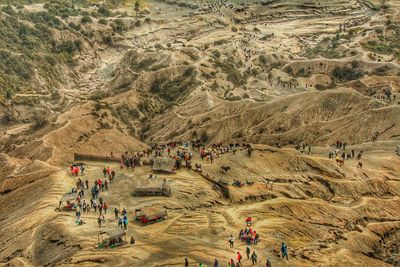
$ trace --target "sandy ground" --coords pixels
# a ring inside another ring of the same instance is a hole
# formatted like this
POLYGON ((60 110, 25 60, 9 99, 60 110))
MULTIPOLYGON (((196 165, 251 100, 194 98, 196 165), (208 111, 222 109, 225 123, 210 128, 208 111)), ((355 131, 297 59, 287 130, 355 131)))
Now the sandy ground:
MULTIPOLYGON (((255 178, 257 184, 240 188, 231 187, 230 199, 225 198, 221 193, 212 189, 212 184, 194 172, 182 169, 175 174, 157 174, 157 178, 149 182, 147 176, 152 172, 149 166, 138 167, 133 170, 119 169, 119 165, 99 162, 87 162, 86 174, 80 178, 89 180, 91 185, 96 178, 102 178, 102 170, 107 164, 117 172, 116 180, 107 191, 102 192, 101 197, 110 205, 106 217, 106 230, 118 227, 112 211, 114 207, 127 208, 130 221, 127 232, 128 239, 132 235, 136 240, 136 244, 114 249, 95 250, 98 230, 97 216, 92 209, 90 214, 83 214, 82 217, 86 224, 82 226, 75 225, 74 213, 64 213, 59 219, 62 224, 81 245, 82 249, 71 258, 71 264, 79 263, 90 266, 89 261, 103 261, 118 266, 128 262, 137 266, 181 266, 186 256, 194 266, 200 262, 210 265, 216 257, 222 264, 235 257, 237 250, 245 255, 245 244, 236 239, 234 248, 229 248, 228 237, 232 234, 237 239, 238 232, 245 227, 244 219, 248 216, 254 217, 255 222, 253 228, 257 230, 261 237, 259 244, 250 246, 258 253, 260 261, 259 266, 263 266, 267 256, 275 266, 299 266, 319 264, 323 266, 336 265, 344 261, 351 265, 358 261, 367 262, 372 266, 383 266, 382 262, 367 257, 361 253, 354 253, 346 238, 357 240, 364 235, 372 235, 367 229, 370 223, 377 223, 372 219, 367 221, 360 233, 348 230, 348 224, 369 215, 369 210, 377 205, 391 206, 399 204, 398 189, 391 188, 389 193, 380 192, 380 178, 376 178, 375 193, 370 192, 364 196, 363 187, 368 186, 368 174, 375 171, 383 173, 382 164, 389 164, 393 169, 400 159, 389 156, 389 145, 377 151, 365 144, 365 164, 362 172, 358 171, 354 160, 350 160, 339 171, 346 173, 347 178, 336 178, 332 183, 332 192, 326 192, 319 182, 307 181, 314 171, 305 168, 301 162, 310 159, 319 161, 329 169, 337 168, 333 162, 314 154, 310 156, 302 155, 289 149, 280 152, 270 153, 256 150, 252 158, 247 158, 245 152, 238 152, 236 156, 228 154, 222 156, 213 164, 203 161, 204 172, 230 180, 239 179, 255 178), (132 220, 135 208, 154 204, 163 205, 168 211, 168 218, 164 221, 146 226, 132 220), (156 184, 165 178, 172 187, 173 197, 133 197, 132 192, 137 185, 156 184), (286 262, 279 257, 280 242, 288 242, 290 261, 286 262), (261 173, 276 180, 273 190, 267 188, 256 176, 261 173), (217 169, 223 164, 233 166, 232 171, 225 175, 220 174, 217 169), (286 163, 299 171, 279 171, 276 164, 282 167, 286 163), (340 257, 327 254, 333 251, 340 252, 344 255, 340 257), (331 193, 337 195, 337 200, 325 197, 331 193), (348 186, 353 187, 353 193, 345 191, 348 186), (243 166, 236 167, 237 161, 242 162, 243 166), (372 170, 372 165, 380 170, 372 170), (376 196, 381 199, 378 204, 376 196), (304 182, 309 185, 304 188, 304 182)), ((387 217, 390 222, 399 220, 399 215, 382 207, 382 217, 387 217)), ((399 175, 392 172, 393 178, 386 182, 398 188, 399 175)), ((66 174, 64 179, 72 186, 76 179, 66 174)), ((250 261, 245 260, 243 266, 251 266, 250 261)), ((325 151, 327 148, 314 148, 315 151, 325 151)), ((91 198, 86 191, 86 200, 91 198)), ((197 157, 196 162, 202 161, 197 157)))

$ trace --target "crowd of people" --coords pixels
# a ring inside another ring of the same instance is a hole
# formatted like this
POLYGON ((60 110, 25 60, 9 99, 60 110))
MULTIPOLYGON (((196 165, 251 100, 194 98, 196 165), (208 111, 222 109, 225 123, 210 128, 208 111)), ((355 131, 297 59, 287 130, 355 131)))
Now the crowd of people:
POLYGON ((347 144, 348 143, 344 142, 338 140, 334 146, 336 148, 328 153, 328 158, 331 159, 335 159, 337 163, 341 166, 344 165, 345 160, 348 160, 356 158, 358 162, 357 165, 358 168, 362 168, 363 165, 361 161, 363 154, 363 150, 358 151, 357 156, 355 149, 347 150, 346 151, 347 144))
MULTIPOLYGON (((76 165, 71 165, 71 175, 75 177, 77 176, 76 185, 71 191, 78 194, 74 208, 76 211, 76 222, 80 225, 86 223, 80 218, 84 214, 89 214, 93 211, 98 214, 97 220, 99 229, 105 227, 107 211, 109 207, 107 202, 103 198, 101 194, 109 189, 110 185, 115 179, 116 175, 115 171, 109 166, 104 167, 100 174, 101 178, 95 179, 91 188, 88 179, 84 180, 78 175, 84 175, 84 164, 76 165), (85 196, 85 191, 91 192, 91 197, 90 201, 86 201, 85 196)), ((163 145, 154 146, 147 150, 137 153, 124 153, 121 157, 121 162, 125 168, 129 168, 135 165, 138 159, 145 157, 154 157, 167 155, 170 157, 178 157, 183 160, 188 164, 194 157, 193 151, 197 150, 202 160, 207 159, 212 162, 222 154, 232 152, 234 155, 238 149, 249 151, 249 156, 253 150, 252 146, 246 143, 242 144, 230 144, 226 145, 218 144, 214 144, 206 148, 196 140, 191 142, 174 142, 163 145)), ((228 261, 228 266, 241 266, 244 260, 248 260, 254 265, 260 264, 261 260, 255 248, 259 241, 259 233, 248 224, 245 228, 241 229, 238 236, 238 240, 246 244, 245 250, 243 254, 247 258, 244 259, 240 251, 236 251, 236 255, 228 261)), ((356 156, 355 150, 346 151, 347 143, 341 141, 337 141, 334 146, 335 150, 329 153, 329 158, 340 156, 344 159, 350 159, 356 156)), ((122 208, 114 207, 114 221, 116 221, 117 227, 127 230, 129 220, 126 208, 122 208)), ((303 153, 311 153, 311 145, 305 144, 298 144, 295 148, 303 153)), ((288 260, 288 251, 287 244, 283 242, 281 245, 280 252, 282 258, 288 260)), ((233 235, 228 238, 229 248, 235 249, 235 239, 233 235)), ((265 261, 265 266, 271 267, 271 261, 269 257, 265 261)), ((363 151, 362 150, 356 155, 359 161, 362 157, 363 151)), ((218 259, 214 259, 214 266, 220 266, 218 259)), ((267 186, 272 187, 273 182, 267 181, 267 186)), ((184 266, 188 266, 189 262, 186 257, 184 266)), ((155 179, 152 175, 150 179, 155 179)))

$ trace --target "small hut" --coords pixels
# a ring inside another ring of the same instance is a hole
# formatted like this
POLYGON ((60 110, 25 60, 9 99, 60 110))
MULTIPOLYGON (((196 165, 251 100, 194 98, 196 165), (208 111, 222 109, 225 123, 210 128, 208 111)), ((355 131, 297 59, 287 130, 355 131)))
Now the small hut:
POLYGON ((115 229, 107 230, 103 231, 99 231, 98 236, 98 248, 112 248, 120 246, 127 244, 126 233, 122 228, 117 228, 115 229))
POLYGON ((153 171, 161 172, 174 173, 175 170, 176 160, 171 158, 162 157, 158 157, 154 159, 153 168, 152 166, 153 171))
POLYGON ((135 216, 136 220, 140 221, 144 224, 146 224, 154 222, 158 222, 162 220, 164 220, 167 215, 167 211, 160 206, 156 205, 152 206, 150 206, 141 208, 135 210, 135 216))
POLYGON ((172 191, 170 186, 167 183, 165 178, 160 186, 154 186, 138 187, 134 190, 133 195, 134 196, 165 196, 169 197, 172 195, 172 191))

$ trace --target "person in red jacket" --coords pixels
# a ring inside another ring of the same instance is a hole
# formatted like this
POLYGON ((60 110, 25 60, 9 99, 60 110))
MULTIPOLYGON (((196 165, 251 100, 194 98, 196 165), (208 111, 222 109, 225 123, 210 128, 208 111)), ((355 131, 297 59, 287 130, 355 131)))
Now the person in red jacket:
POLYGON ((237 252, 237 260, 240 264, 241 263, 242 257, 243 256, 239 253, 241 252, 237 252))

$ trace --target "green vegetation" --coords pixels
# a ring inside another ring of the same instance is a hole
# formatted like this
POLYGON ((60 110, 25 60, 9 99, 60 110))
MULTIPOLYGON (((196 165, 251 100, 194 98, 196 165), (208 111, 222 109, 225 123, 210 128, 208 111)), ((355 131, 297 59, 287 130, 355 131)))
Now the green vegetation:
POLYGON ((193 67, 189 67, 184 71, 183 75, 171 80, 158 79, 153 82, 150 91, 156 94, 169 103, 175 103, 182 99, 197 86, 199 83, 196 78, 197 73, 193 67))
POLYGON ((241 63, 236 63, 234 59, 230 57, 223 61, 217 60, 215 60, 214 66, 217 67, 221 68, 223 72, 227 74, 227 80, 231 82, 236 86, 241 86, 246 84, 247 82, 247 74, 242 74, 237 65, 235 64, 239 64, 241 63))
POLYGON ((357 67, 356 65, 355 67, 353 63, 351 68, 346 66, 342 67, 336 67, 333 69, 331 74, 333 79, 334 79, 340 82, 344 82, 358 79, 360 78, 364 75, 363 72, 357 69, 357 67))
POLYGON ((125 24, 123 20, 119 19, 116 19, 112 21, 111 26, 113 30, 114 31, 118 33, 122 33, 129 30, 129 29, 128 25, 125 24))
POLYGON ((388 26, 387 28, 388 30, 386 35, 381 34, 376 39, 363 43, 364 48, 374 53, 386 55, 393 55, 400 60, 400 24, 397 24, 387 21, 388 26))
POLYGON ((304 56, 311 59, 316 57, 319 56, 330 59, 339 58, 343 57, 343 55, 339 52, 337 48, 338 48, 340 44, 340 39, 344 37, 338 34, 333 38, 332 39, 328 38, 325 38, 318 44, 314 47, 306 50, 304 56))

